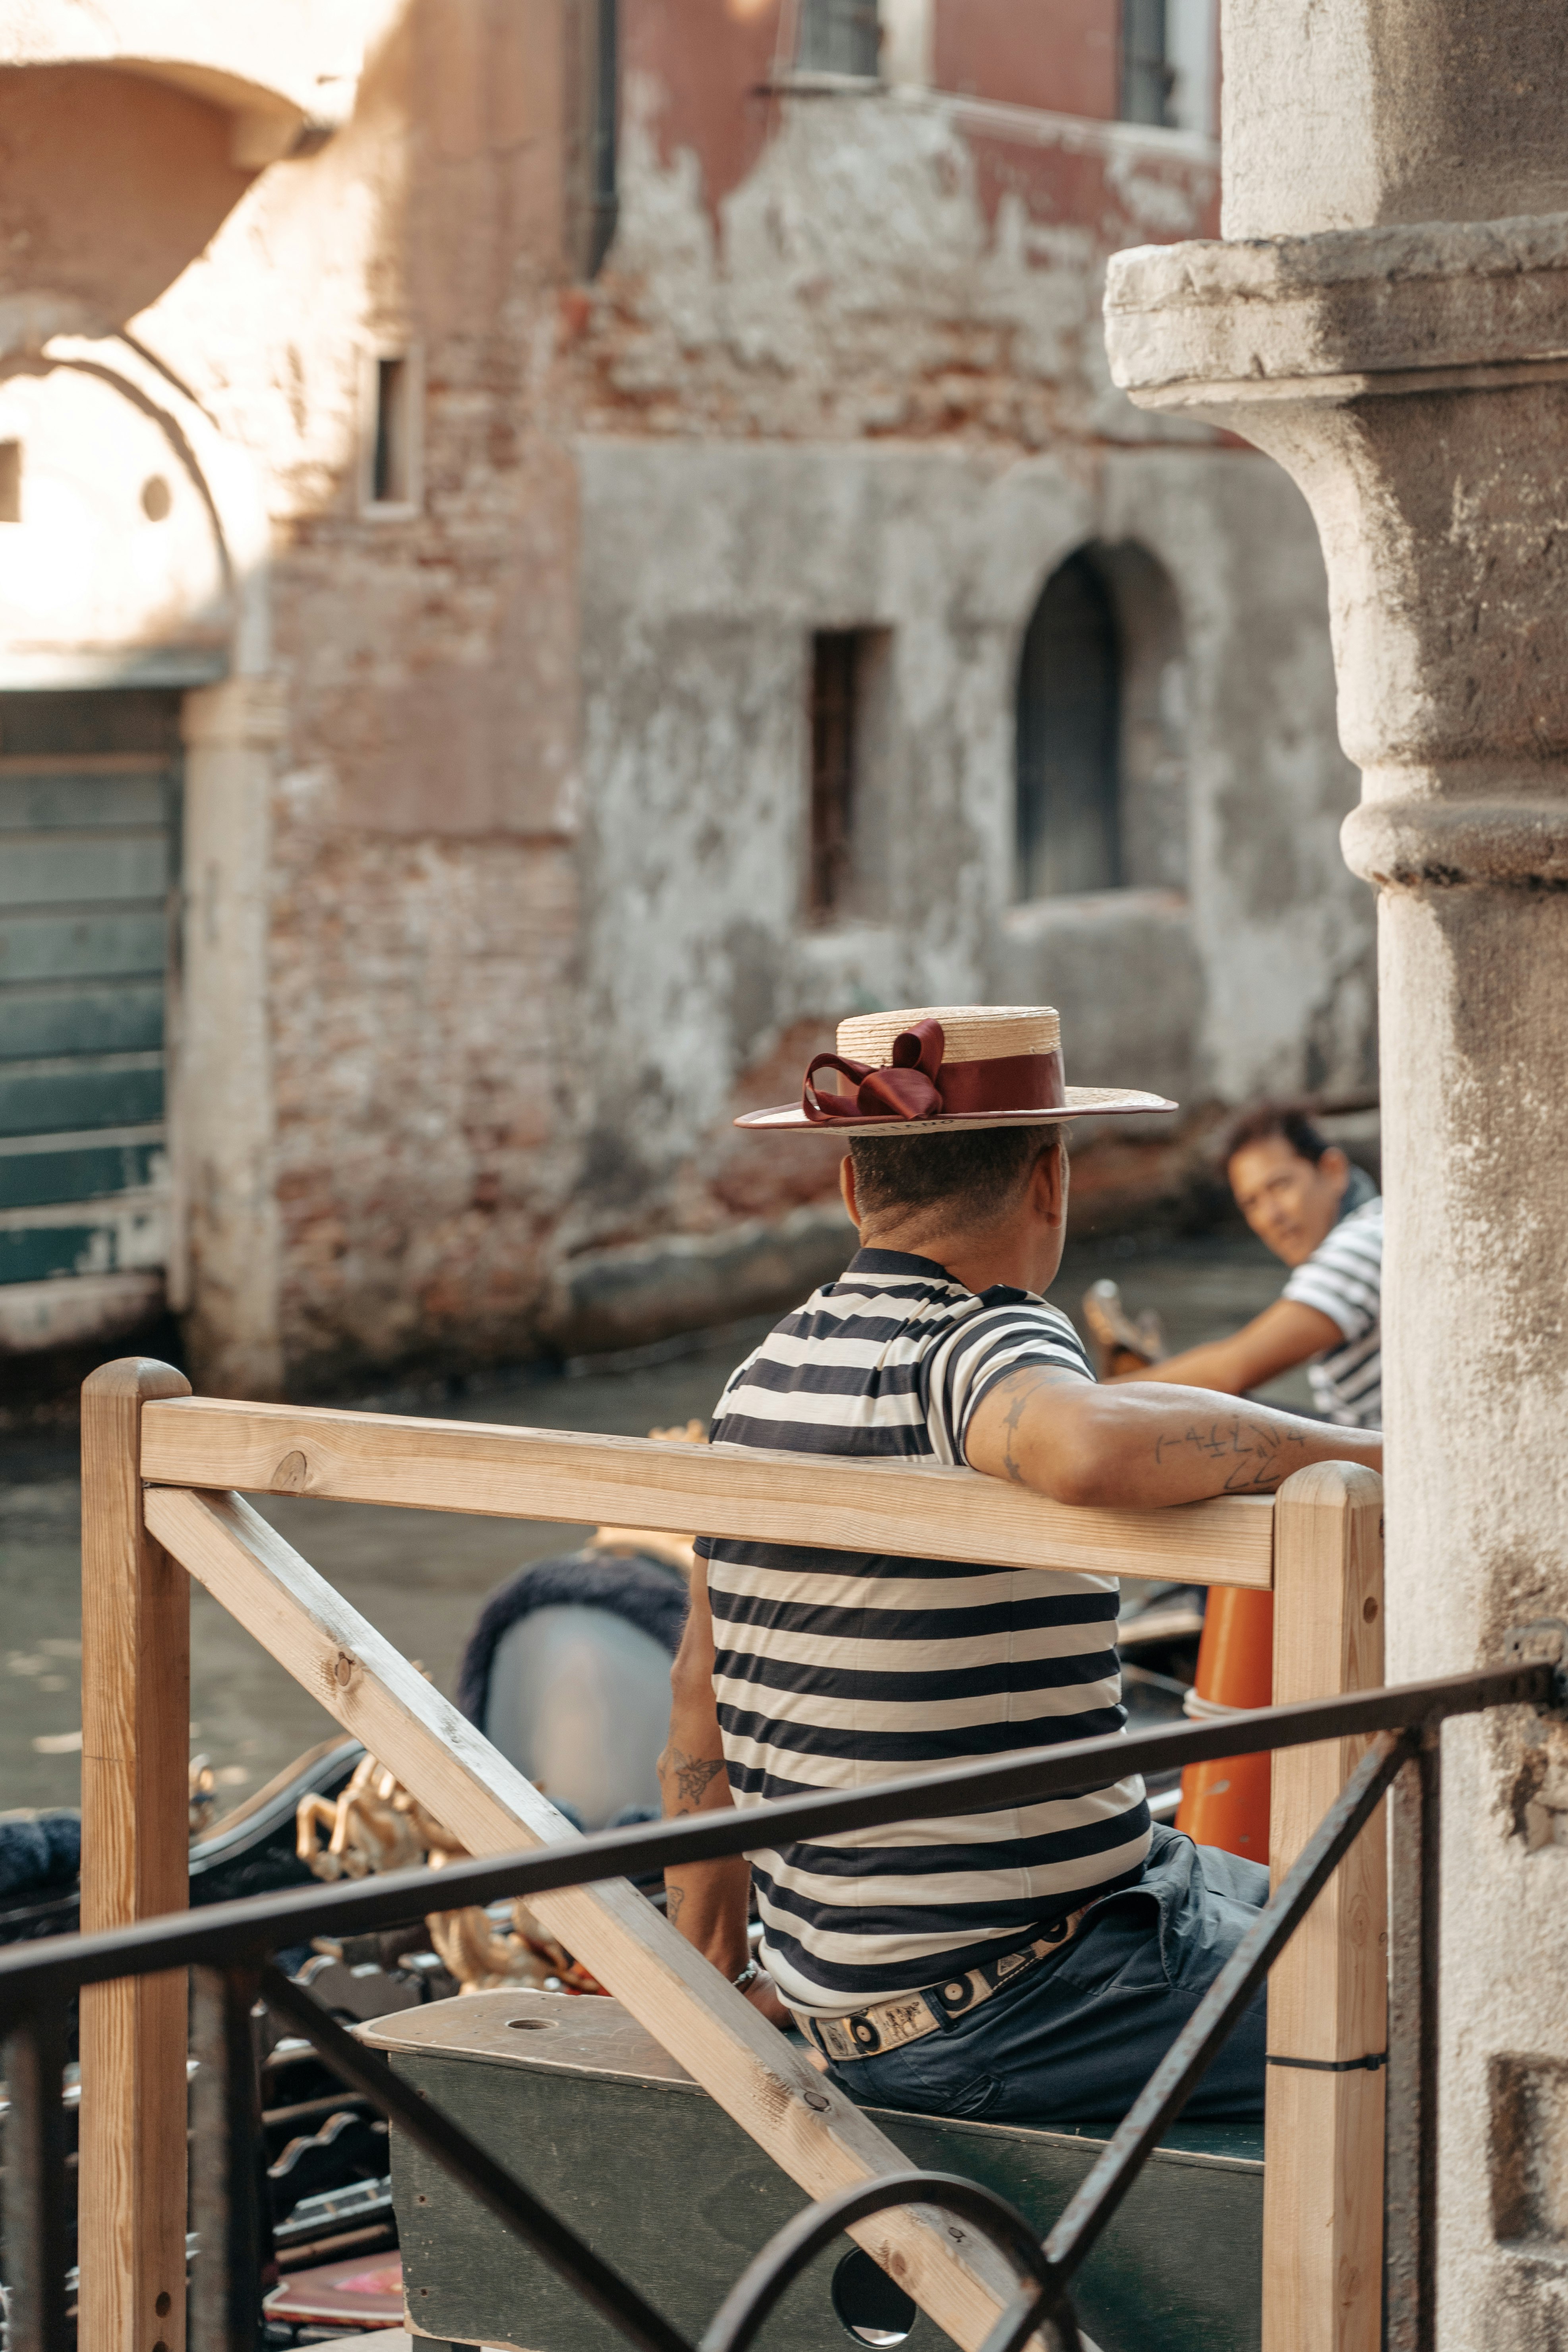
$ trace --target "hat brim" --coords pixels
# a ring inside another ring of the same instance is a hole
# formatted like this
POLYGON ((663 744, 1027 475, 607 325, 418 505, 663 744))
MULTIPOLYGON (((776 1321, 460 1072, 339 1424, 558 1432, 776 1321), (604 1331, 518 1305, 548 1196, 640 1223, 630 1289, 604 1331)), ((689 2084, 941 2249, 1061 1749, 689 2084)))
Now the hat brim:
POLYGON ((910 1120, 888 1117, 820 1121, 809 1120, 799 1102, 743 1114, 732 1122, 738 1128, 763 1131, 808 1131, 849 1137, 859 1135, 903 1137, 994 1128, 1040 1126, 1083 1118, 1172 1113, 1180 1106, 1157 1095, 1119 1089, 1068 1087, 1064 1106, 1048 1110, 1032 1108, 910 1120))

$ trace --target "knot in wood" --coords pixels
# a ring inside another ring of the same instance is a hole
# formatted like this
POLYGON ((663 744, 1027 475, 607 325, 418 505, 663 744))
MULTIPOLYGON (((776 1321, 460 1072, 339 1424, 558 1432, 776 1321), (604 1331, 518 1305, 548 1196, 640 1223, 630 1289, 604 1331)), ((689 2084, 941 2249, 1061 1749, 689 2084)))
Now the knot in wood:
POLYGON ((310 1465, 303 1451, 293 1450, 283 1457, 275 1469, 272 1486, 274 1491, 299 1493, 305 1491, 309 1484, 310 1465))
POLYGON ((821 2092, 808 2089, 803 2093, 805 2103, 810 2108, 818 2112, 826 2112, 829 2107, 831 2103, 828 2095, 821 2092))
POLYGON ((332 1680, 342 1688, 347 1688, 354 1677, 357 1663, 348 1652, 339 1650, 334 1658, 331 1668, 332 1680))

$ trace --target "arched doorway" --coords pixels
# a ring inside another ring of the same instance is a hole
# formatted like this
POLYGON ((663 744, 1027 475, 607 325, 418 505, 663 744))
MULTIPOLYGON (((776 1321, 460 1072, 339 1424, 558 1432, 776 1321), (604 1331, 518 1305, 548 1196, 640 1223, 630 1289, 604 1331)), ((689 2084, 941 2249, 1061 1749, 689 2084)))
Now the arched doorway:
POLYGON ((1181 617, 1171 579, 1154 558, 1136 544, 1094 544, 1075 550, 1047 578, 1024 635, 1017 674, 1016 757, 1016 897, 1024 900, 1133 887, 1184 887, 1187 868, 1184 664, 1181 617))

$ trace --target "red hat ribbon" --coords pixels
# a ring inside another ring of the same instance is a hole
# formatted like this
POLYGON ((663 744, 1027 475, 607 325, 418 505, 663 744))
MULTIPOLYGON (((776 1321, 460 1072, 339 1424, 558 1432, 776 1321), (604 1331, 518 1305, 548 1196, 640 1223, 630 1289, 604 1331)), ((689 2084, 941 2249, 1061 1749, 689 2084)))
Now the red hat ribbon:
POLYGON ((808 1121, 817 1123, 873 1118, 912 1120, 942 1117, 946 1108, 938 1080, 946 1043, 941 1023, 927 1017, 894 1039, 890 1066, 866 1066, 833 1054, 820 1054, 812 1060, 805 1077, 802 1107, 808 1121), (817 1072, 826 1066, 856 1083, 856 1094, 818 1093, 813 1082, 817 1072))

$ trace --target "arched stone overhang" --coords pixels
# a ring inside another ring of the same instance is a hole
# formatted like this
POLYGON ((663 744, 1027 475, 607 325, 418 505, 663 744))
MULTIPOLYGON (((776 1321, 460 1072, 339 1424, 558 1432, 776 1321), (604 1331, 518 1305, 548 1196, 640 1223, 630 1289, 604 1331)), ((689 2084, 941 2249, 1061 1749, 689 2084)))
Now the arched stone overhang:
POLYGON ((353 104, 367 37, 389 10, 384 0, 270 0, 265 8, 215 6, 207 0, 98 0, 89 8, 77 0, 22 0, 0 24, 0 67, 96 65, 157 80, 205 100, 230 116, 232 160, 241 168, 256 170, 326 135, 346 119, 353 104))

